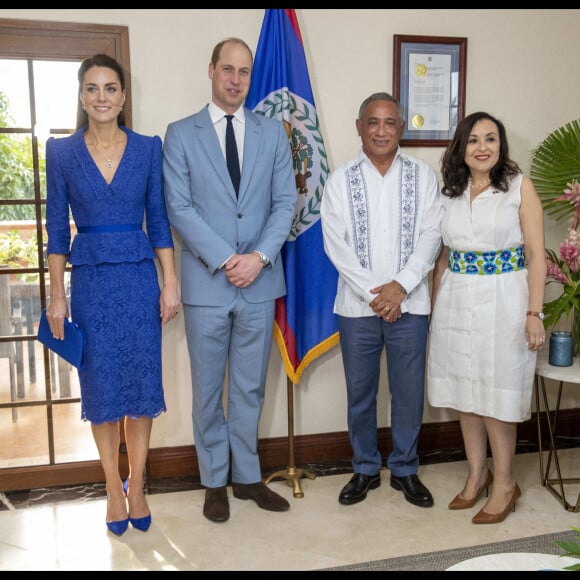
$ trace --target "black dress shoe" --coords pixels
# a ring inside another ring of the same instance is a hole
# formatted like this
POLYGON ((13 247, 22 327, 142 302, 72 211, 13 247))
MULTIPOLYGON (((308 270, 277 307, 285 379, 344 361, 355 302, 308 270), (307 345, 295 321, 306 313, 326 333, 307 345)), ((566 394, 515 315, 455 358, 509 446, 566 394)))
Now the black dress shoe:
POLYGON ((416 474, 411 474, 413 475, 398 477, 391 475, 390 485, 395 489, 403 491, 406 500, 415 505, 422 507, 431 507, 434 503, 433 497, 429 491, 420 481, 416 474))
POLYGON ((339 503, 346 505, 350 505, 361 501, 365 499, 369 490, 379 487, 381 482, 379 473, 373 476, 363 475, 365 474, 355 473, 349 482, 344 486, 339 495, 339 503))

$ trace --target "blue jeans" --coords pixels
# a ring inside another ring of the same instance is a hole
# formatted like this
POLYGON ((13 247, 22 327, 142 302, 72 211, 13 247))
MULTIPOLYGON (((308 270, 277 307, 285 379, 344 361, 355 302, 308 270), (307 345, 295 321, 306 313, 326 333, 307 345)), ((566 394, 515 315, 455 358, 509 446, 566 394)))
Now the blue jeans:
POLYGON ((391 397, 391 427, 393 448, 387 460, 387 466, 393 475, 399 477, 416 474, 419 463, 417 447, 424 406, 426 350, 428 326, 428 316, 405 313, 397 322, 389 323, 376 316, 358 318, 338 317, 338 324, 346 382, 348 411, 347 416, 350 442, 353 450, 352 464, 354 472, 371 476, 378 473, 382 465, 382 461, 377 442, 377 397, 379 385, 381 354, 386 347, 388 380, 391 397))

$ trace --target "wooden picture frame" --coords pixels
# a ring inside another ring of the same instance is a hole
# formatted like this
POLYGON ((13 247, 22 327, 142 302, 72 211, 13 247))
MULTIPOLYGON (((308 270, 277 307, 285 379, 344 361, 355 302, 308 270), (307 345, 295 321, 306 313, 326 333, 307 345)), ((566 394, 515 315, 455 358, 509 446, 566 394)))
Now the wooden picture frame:
POLYGON ((403 35, 394 35, 393 94, 399 101, 403 110, 405 121, 405 129, 400 142, 400 146, 446 147, 451 141, 458 123, 464 117, 465 109, 467 37, 450 37, 403 35))

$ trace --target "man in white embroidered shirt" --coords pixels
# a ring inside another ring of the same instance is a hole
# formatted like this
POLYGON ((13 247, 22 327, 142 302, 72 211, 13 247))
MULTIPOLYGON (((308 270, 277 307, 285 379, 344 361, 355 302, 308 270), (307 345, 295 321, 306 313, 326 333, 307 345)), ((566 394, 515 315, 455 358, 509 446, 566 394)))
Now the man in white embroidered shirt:
POLYGON ((380 374, 380 360, 384 348, 387 353, 387 369, 391 399, 391 427, 393 446, 385 464, 391 473, 390 486, 403 492, 406 501, 421 507, 430 507, 434 504, 432 495, 419 479, 417 447, 424 406, 425 371, 428 319, 431 309, 428 275, 432 269, 441 244, 440 226, 442 209, 437 174, 427 163, 401 152, 399 143, 404 130, 404 118, 398 101, 388 93, 375 93, 363 101, 355 124, 363 145, 357 157, 342 165, 329 176, 322 197, 321 220, 325 252, 339 273, 334 309, 337 315, 347 391, 349 436, 353 452, 352 464, 354 475, 339 493, 339 503, 349 505, 365 500, 368 491, 379 487, 382 460, 377 441, 377 397, 380 374))

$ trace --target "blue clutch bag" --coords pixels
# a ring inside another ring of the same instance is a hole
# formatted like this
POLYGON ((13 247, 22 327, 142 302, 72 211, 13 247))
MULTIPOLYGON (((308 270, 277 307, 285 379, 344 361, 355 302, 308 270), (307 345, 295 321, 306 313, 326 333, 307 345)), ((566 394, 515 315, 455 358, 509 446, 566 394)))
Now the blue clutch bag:
POLYGON ((44 308, 41 313, 40 321, 37 338, 40 342, 72 365, 79 369, 83 368, 85 363, 84 358, 84 348, 85 338, 82 329, 75 323, 65 318, 64 322, 65 340, 55 339, 52 334, 46 316, 46 311, 44 308))

